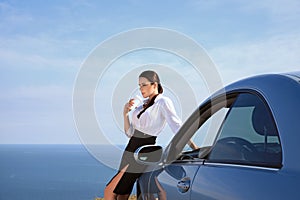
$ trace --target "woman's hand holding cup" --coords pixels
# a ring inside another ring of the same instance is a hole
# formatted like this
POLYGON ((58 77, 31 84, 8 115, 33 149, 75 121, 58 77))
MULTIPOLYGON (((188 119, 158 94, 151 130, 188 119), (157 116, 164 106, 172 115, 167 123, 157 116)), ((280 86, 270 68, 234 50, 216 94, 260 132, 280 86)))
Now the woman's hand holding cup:
POLYGON ((123 111, 125 116, 126 114, 127 116, 128 112, 130 112, 131 111, 134 104, 134 99, 130 99, 124 106, 124 111, 123 111))
POLYGON ((125 104, 124 109, 124 115, 127 115, 130 111, 138 106, 142 103, 142 98, 137 95, 133 98, 132 98, 125 104))

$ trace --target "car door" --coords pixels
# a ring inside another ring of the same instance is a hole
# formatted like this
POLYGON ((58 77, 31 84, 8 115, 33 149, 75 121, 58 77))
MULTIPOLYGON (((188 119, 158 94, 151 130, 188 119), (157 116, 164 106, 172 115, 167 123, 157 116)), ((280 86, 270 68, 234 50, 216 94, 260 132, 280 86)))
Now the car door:
POLYGON ((177 161, 167 166, 159 173, 157 175, 154 179, 159 188, 161 189, 157 196, 159 200, 170 199, 190 200, 191 189, 194 177, 197 172, 199 165, 196 163, 191 163, 187 161, 177 161))
POLYGON ((150 172, 148 177, 143 175, 144 180, 141 180, 143 190, 149 190, 141 192, 144 194, 150 194, 147 199, 178 199, 182 200, 189 199, 193 200, 204 199, 276 199, 282 198, 281 190, 288 181, 282 181, 284 176, 279 172, 282 166, 282 150, 277 129, 271 113, 269 107, 260 95, 253 91, 246 92, 240 92, 228 93, 215 98, 201 106, 191 116, 172 140, 166 151, 164 166, 157 166, 157 170, 150 172), (190 139, 200 148, 196 150, 192 150, 188 145, 190 139))
POLYGON ((193 180, 192 190, 190 199, 194 200, 203 199, 281 199, 286 198, 287 193, 283 193, 283 188, 287 188, 280 170, 282 166, 282 151, 279 137, 276 126, 269 108, 261 96, 253 92, 243 92, 237 96, 233 104, 231 105, 226 117, 220 129, 216 135, 215 141, 208 154, 204 156, 204 160, 193 180))
MULTIPOLYGON (((157 166, 156 170, 150 170, 150 172, 143 174, 139 181, 144 199, 157 199, 161 200, 170 199, 190 200, 193 189, 193 183, 200 166, 203 165, 204 159, 200 158, 208 153, 216 135, 217 131, 221 125, 228 109, 221 106, 221 107, 214 116, 209 118, 202 123, 200 117, 200 112, 197 111, 191 116, 177 136, 179 140, 174 139, 173 143, 166 150, 170 155, 175 152, 174 148, 181 143, 185 146, 182 151, 176 156, 175 160, 170 163, 163 166, 157 166), (194 150, 184 141, 182 141, 181 134, 189 134, 190 132, 194 135, 192 139, 200 147, 202 148, 194 150), (203 125, 199 128, 200 123, 203 125), (214 127, 210 127, 213 123, 214 127)), ((202 116, 207 115, 201 112, 202 116)), ((207 114, 212 112, 208 111, 207 114)))

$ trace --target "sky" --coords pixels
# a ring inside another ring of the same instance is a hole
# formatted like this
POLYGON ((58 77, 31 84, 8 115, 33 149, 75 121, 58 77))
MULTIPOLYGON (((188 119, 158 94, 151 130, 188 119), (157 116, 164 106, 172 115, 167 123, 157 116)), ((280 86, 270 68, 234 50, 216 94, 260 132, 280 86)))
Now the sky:
MULTIPOLYGON (((213 61, 225 85, 249 76, 267 73, 281 73, 300 70, 300 2, 296 0, 259 0, 250 1, 228 0, 206 0, 166 1, 126 0, 122 1, 64 0, 43 1, 31 0, 24 1, 16 0, 0 0, 0 143, 5 144, 18 143, 66 144, 78 144, 82 142, 74 121, 73 98, 73 91, 77 76, 84 62, 99 45, 111 38, 126 31, 148 27, 154 27, 176 31, 190 37, 202 47, 213 61)), ((178 57, 157 51, 147 50, 131 54, 115 60, 111 68, 117 65, 128 65, 127 70, 135 70, 129 66, 140 66, 146 63, 161 63, 166 66, 173 67, 176 71, 193 75, 192 70, 181 70, 188 65, 178 57)), ((113 143, 125 143, 127 138, 120 133, 118 124, 114 122, 113 116, 119 114, 109 106, 95 105, 97 109, 96 113, 101 112, 106 108, 104 117, 99 115, 99 122, 104 126, 103 130, 110 138, 113 143)), ((198 104, 207 96, 207 92, 202 91, 203 80, 196 77, 188 83, 193 87, 198 104)), ((106 80, 106 84, 116 86, 118 79, 126 76, 117 70, 108 70, 102 78, 106 80)), ((103 94, 112 89, 99 86, 96 99, 103 98, 103 94)), ((172 87, 168 91, 172 96, 172 87)))

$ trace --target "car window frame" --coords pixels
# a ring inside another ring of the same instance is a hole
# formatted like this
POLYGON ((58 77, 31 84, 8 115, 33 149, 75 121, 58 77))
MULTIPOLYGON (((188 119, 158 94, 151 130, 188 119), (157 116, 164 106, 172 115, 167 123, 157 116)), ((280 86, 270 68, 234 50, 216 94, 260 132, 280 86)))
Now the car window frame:
POLYGON ((190 139, 195 133, 199 128, 201 126, 215 113, 222 108, 227 107, 232 104, 233 104, 235 100, 239 93, 237 92, 231 92, 229 93, 225 92, 208 99, 197 108, 185 122, 166 148, 165 153, 164 163, 170 163, 174 161, 178 161, 178 157, 179 158, 184 147, 190 139))
MULTIPOLYGON (((233 90, 229 92, 225 92, 212 97, 208 99, 197 108, 186 121, 181 128, 177 134, 173 138, 167 147, 164 153, 164 163, 181 162, 198 162, 200 161, 207 164, 232 165, 240 165, 244 167, 247 166, 260 168, 281 169, 283 160, 281 160, 280 166, 260 166, 247 164, 243 164, 218 162, 215 161, 211 162, 207 158, 213 146, 209 147, 204 151, 204 155, 200 158, 196 159, 181 160, 180 158, 183 154, 195 154, 196 150, 189 151, 185 152, 182 151, 187 142, 208 119, 222 108, 227 107, 231 108, 238 96, 243 93, 248 93, 254 95, 260 99, 270 114, 276 130, 277 130, 281 151, 281 155, 283 159, 283 155, 283 152, 281 140, 277 125, 276 125, 272 111, 264 96, 257 91, 252 89, 240 89, 236 90, 233 90), (219 109, 211 109, 212 105, 217 107, 219 109), (199 122, 195 130, 195 123, 199 122), (210 112, 210 115, 206 114, 210 112), (203 119, 197 119, 202 118, 203 119)), ((220 127, 222 126, 230 112, 228 111, 220 127)), ((220 128, 214 140, 214 145, 220 133, 220 128)), ((201 153, 199 149, 199 153, 201 153)))
MULTIPOLYGON (((281 159, 281 163, 277 165, 269 165, 262 163, 249 163, 237 162, 227 161, 229 162, 224 161, 220 161, 214 160, 212 161, 208 159, 210 153, 209 152, 203 162, 207 164, 211 163, 223 165, 228 165, 241 166, 246 167, 246 166, 250 167, 261 168, 278 169, 278 170, 282 168, 283 164, 283 159, 281 159)), ((276 122, 274 118, 274 115, 269 105, 263 95, 258 92, 254 90, 237 90, 239 91, 234 91, 238 93, 235 100, 242 94, 245 93, 249 94, 254 95, 261 101, 269 113, 271 118, 271 120, 278 134, 278 138, 281 150, 281 158, 283 158, 283 151, 281 139, 276 122)), ((211 148, 212 150, 220 135, 221 128, 223 125, 222 123, 222 125, 218 131, 217 135, 215 139, 214 144, 211 148)), ((230 109, 227 113, 225 119, 224 117, 223 123, 227 120, 227 118, 230 114, 230 112, 235 103, 233 103, 230 108, 230 109)))

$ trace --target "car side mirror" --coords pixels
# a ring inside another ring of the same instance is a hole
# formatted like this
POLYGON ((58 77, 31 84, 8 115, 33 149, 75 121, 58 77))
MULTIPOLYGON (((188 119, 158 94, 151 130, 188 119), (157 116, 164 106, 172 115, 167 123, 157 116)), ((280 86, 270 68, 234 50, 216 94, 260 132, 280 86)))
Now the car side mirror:
POLYGON ((151 165, 159 163, 161 161, 163 149, 161 146, 151 145, 146 145, 137 149, 134 154, 134 157, 137 162, 145 165, 151 165))

